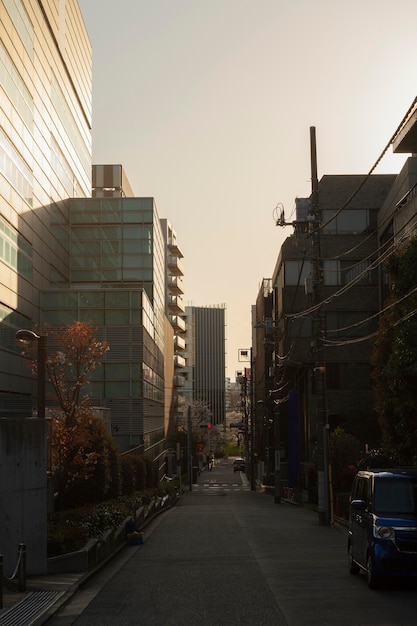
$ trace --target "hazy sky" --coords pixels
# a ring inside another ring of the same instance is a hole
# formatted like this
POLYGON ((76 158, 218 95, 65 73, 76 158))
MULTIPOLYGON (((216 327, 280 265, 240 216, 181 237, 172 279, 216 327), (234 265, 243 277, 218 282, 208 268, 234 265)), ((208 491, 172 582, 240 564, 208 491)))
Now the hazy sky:
MULTIPOLYGON (((79 0, 93 50, 93 163, 122 163, 136 196, 154 196, 159 215, 171 221, 184 254, 186 302, 198 306, 227 304, 227 375, 234 379, 236 371, 250 364, 238 362, 238 349, 251 347, 251 305, 255 302, 262 279, 271 277, 282 242, 293 229, 276 227, 272 212, 278 203, 284 204, 287 219, 291 220, 296 196, 308 196, 311 190, 309 127, 316 126, 318 174, 365 174, 371 169, 410 106, 416 94, 416 44, 417 0, 350 0, 349 4, 334 0, 99 0, 79 0)), ((388 153, 376 173, 398 173, 407 156, 388 153)))

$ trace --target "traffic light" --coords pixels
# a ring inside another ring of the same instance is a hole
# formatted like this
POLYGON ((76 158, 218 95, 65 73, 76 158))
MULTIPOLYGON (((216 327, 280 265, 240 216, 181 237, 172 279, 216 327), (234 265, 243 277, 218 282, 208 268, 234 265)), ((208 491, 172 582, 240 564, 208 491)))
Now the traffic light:
POLYGON ((210 429, 212 428, 212 424, 210 423, 203 423, 205 424, 200 424, 200 428, 210 429))

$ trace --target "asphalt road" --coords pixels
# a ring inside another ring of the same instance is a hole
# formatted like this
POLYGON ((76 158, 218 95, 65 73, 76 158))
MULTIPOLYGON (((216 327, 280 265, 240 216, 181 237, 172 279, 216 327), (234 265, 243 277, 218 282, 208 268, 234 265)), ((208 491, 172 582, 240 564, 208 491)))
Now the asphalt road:
POLYGON ((378 591, 369 591, 364 575, 349 576, 347 562, 347 529, 341 526, 327 527, 319 525, 317 514, 312 510, 287 503, 276 504, 271 496, 250 491, 246 476, 233 472, 231 460, 218 465, 210 472, 203 472, 190 492, 187 487, 178 505, 158 518, 146 532, 144 545, 126 548, 119 557, 84 590, 78 593, 59 615, 53 618, 47 625, 108 626, 142 625, 151 626, 319 626, 391 626, 416 624, 416 587, 390 586, 378 591))

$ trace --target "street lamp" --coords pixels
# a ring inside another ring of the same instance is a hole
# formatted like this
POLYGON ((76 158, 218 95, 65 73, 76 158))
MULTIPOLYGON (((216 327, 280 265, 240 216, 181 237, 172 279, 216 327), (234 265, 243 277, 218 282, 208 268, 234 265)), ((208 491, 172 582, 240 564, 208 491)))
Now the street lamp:
POLYGON ((45 419, 45 376, 46 354, 46 335, 39 335, 33 331, 29 330, 23 329, 16 332, 16 339, 19 344, 26 346, 35 342, 37 343, 37 411, 38 419, 45 419))

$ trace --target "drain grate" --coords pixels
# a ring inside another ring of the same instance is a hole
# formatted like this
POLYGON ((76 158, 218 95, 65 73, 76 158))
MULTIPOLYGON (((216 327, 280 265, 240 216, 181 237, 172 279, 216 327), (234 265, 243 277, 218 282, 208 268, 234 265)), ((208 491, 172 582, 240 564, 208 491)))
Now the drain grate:
POLYGON ((62 591, 36 591, 30 593, 21 601, 0 615, 0 626, 29 626, 45 612, 49 607, 53 605, 64 592, 62 591))

